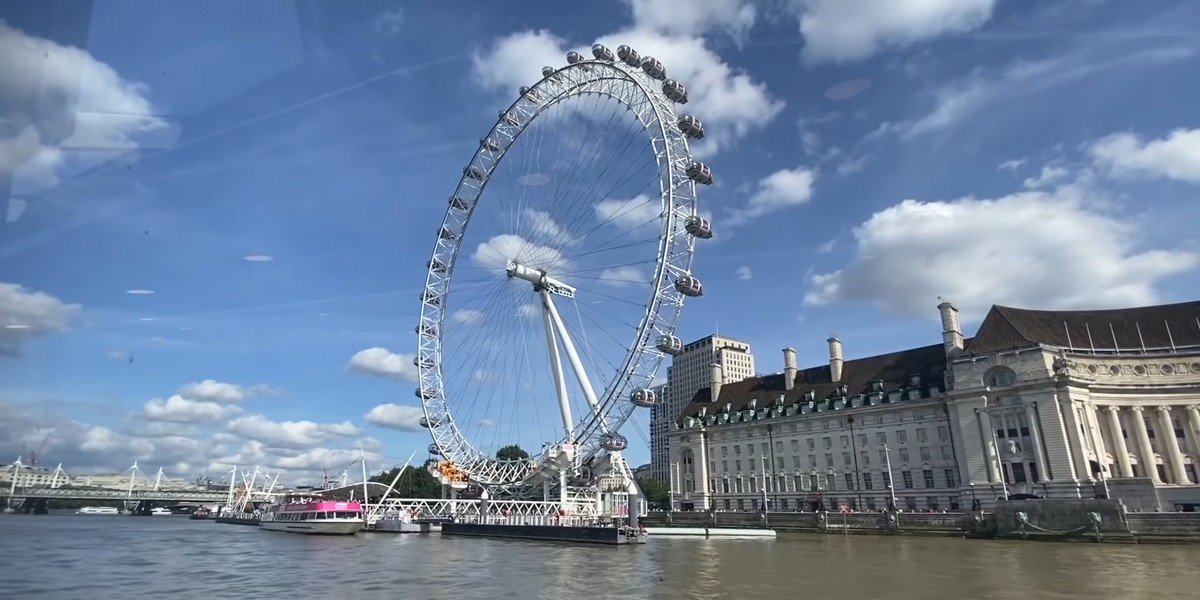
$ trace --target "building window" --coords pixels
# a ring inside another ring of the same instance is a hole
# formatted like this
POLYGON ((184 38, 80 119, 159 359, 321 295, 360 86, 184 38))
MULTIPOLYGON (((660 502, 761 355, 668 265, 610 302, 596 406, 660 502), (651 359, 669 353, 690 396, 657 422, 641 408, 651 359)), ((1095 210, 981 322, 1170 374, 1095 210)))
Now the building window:
POLYGON ((923 442, 927 441, 927 436, 926 429, 921 428, 916 430, 917 440, 919 442, 923 442))
POLYGON ((844 448, 848 448, 850 444, 849 443, 849 436, 847 435, 842 435, 841 437, 840 435, 841 447, 844 448))
POLYGON ((815 468, 817 465, 816 455, 812 454, 811 454, 809 455, 808 456, 808 463, 810 467, 811 468, 815 468))
POLYGON ((872 473, 868 472, 863 474, 863 488, 868 491, 873 489, 873 478, 872 473))
POLYGON ((740 456, 741 454, 741 446, 739 445, 735 445, 734 448, 734 452, 735 456, 740 456))
POLYGON ((843 460, 843 464, 848 467, 852 465, 852 456, 850 452, 842 452, 843 460))
POLYGON ((928 469, 923 471, 924 483, 926 488, 932 488, 936 487, 934 479, 934 474, 933 470, 928 469))
POLYGON ((879 459, 881 464, 888 464, 887 453, 887 449, 882 449, 878 451, 879 453, 879 459))
POLYGON ((832 448, 832 439, 829 437, 824 437, 823 440, 823 444, 825 449, 828 450, 832 448))
POLYGON ((747 445, 747 454, 750 455, 754 455, 755 451, 755 444, 751 443, 747 445))
POLYGON ((901 462, 907 463, 911 459, 907 448, 900 448, 899 451, 901 462))
POLYGON ((903 444, 907 442, 907 438, 905 430, 901 430, 897 432, 897 439, 898 443, 903 444))
POLYGON ((887 443, 887 439, 886 432, 877 432, 877 440, 880 445, 884 445, 887 443))
MULTIPOLYGON (((876 510, 876 499, 873 497, 868 497, 866 500, 866 505, 868 510, 872 511, 876 510)), ((870 489, 869 487, 866 489, 870 489)))
POLYGON ((800 459, 801 458, 797 455, 793 455, 792 458, 793 469, 797 469, 801 468, 800 459))
POLYGON ((1005 367, 996 367, 985 373, 984 382, 988 387, 999 387, 1010 386, 1016 383, 1016 374, 1012 369, 1005 367))
POLYGON ((728 447, 722 445, 721 450, 721 456, 723 457, 727 457, 728 455, 728 447))
POLYGON ((729 498, 723 500, 724 508, 726 510, 730 510, 731 506, 730 507, 731 503, 729 498))
POLYGON ((958 511, 960 507, 959 506, 958 496, 951 496, 949 500, 949 510, 954 511, 958 511))
POLYGON ((952 451, 951 446, 947 445, 941 445, 941 458, 944 460, 952 460, 952 451))
POLYGON ((944 472, 947 487, 953 488, 958 486, 956 472, 954 469, 945 469, 944 472))
POLYGON ((789 501, 787 497, 781 499, 781 509, 785 511, 789 509, 789 501))
POLYGON ((757 493, 757 486, 758 482, 756 477, 752 477, 748 479, 748 493, 757 493))
POLYGON ((870 466, 869 452, 863 449, 860 453, 860 461, 862 462, 862 466, 870 466))
POLYGON ((846 488, 848 490, 853 490, 854 488, 853 475, 847 472, 844 476, 846 488))
POLYGON ((928 463, 931 459, 930 451, 928 447, 920 447, 919 450, 921 460, 928 463))
POLYGON ((939 504, 936 496, 926 496, 927 505, 930 510, 939 510, 939 504))
POLYGON ((1020 463, 1011 463, 1011 466, 1013 474, 1013 481, 1016 483, 1022 483, 1027 482, 1024 464, 1020 463))
POLYGON ((730 487, 729 483, 730 483, 728 478, 722 478, 722 493, 726 494, 730 494, 730 487))
POLYGON ((799 444, 798 440, 794 439, 793 438, 790 442, 791 446, 791 449, 794 453, 799 451, 799 444))
POLYGON ((947 426, 938 426, 938 432, 939 440, 944 441, 948 440, 949 436, 949 430, 947 426))
POLYGON ((915 511, 917 507, 916 497, 907 497, 905 498, 907 510, 911 511, 915 511))
POLYGON ((815 440, 811 437, 807 439, 807 448, 810 452, 815 450, 815 440))
POLYGON ((735 470, 739 472, 742 471, 742 462, 740 459, 736 460, 735 461, 735 470))
POLYGON ((831 453, 826 453, 825 456, 825 463, 826 467, 832 467, 833 465, 833 454, 831 453))
POLYGON ((737 498, 737 508, 739 511, 744 510, 744 499, 739 498, 738 500, 737 498))
POLYGON ((880 474, 884 484, 884 489, 891 489, 892 485, 890 475, 887 471, 880 474))
POLYGON ((866 447, 868 443, 868 438, 866 434, 859 434, 858 439, 858 446, 866 447))
POLYGON ((906 470, 902 472, 902 478, 904 489, 913 489, 913 482, 912 475, 911 471, 906 470))

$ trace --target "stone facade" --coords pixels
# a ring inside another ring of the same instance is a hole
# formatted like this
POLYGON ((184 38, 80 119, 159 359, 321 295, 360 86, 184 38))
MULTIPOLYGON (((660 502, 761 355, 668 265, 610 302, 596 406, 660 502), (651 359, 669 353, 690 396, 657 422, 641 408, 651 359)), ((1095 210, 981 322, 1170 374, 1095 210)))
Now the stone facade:
POLYGON ((963 337, 956 309, 947 303, 940 306, 944 344, 854 360, 842 359, 841 339, 829 338, 831 365, 800 370, 788 368, 791 350, 784 350, 784 373, 729 384, 721 382, 698 391, 683 412, 669 442, 674 503, 679 509, 756 510, 767 504, 774 510, 848 507, 864 511, 889 505, 893 491, 900 509, 990 508, 998 497, 1103 498, 1121 499, 1131 510, 1150 511, 1200 507, 1200 303, 1104 311, 1032 311, 994 306, 972 339, 963 337))

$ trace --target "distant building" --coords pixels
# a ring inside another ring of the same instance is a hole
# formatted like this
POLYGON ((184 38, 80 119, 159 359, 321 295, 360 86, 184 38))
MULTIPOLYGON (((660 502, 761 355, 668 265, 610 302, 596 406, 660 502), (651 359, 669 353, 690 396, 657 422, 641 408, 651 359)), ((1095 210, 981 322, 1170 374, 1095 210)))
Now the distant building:
POLYGON ((755 510, 766 502, 775 510, 855 508, 865 510, 887 507, 894 493, 898 508, 910 510, 986 508, 1006 493, 1059 498, 1089 498, 1108 494, 1136 510, 1169 510, 1200 506, 1200 409, 1200 302, 1106 311, 1040 311, 994 306, 971 340, 963 337, 956 307, 940 304, 943 344, 845 361, 840 339, 829 338, 830 364, 799 370, 792 350, 784 349, 784 372, 730 384, 716 368, 677 419, 680 427, 668 434, 673 502, 677 509, 755 510))
POLYGON ((7 488, 14 484, 15 476, 15 487, 57 487, 66 484, 70 481, 70 477, 65 471, 58 469, 50 469, 25 465, 9 464, 0 469, 0 487, 7 488))
POLYGON ((674 357, 669 368, 665 394, 660 394, 660 402, 651 412, 651 476, 666 483, 669 478, 670 463, 667 439, 672 427, 697 391, 711 384, 714 364, 720 366, 722 382, 733 382, 754 376, 755 372, 754 356, 748 343, 734 338, 711 335, 685 345, 682 352, 674 357))

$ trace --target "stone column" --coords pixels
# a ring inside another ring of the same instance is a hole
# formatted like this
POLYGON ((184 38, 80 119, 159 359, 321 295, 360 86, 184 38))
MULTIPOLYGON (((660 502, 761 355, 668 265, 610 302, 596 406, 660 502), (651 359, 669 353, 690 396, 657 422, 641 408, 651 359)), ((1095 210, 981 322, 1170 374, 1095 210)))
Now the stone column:
POLYGON ((709 483, 707 443, 707 437, 705 429, 701 428, 699 432, 699 457, 700 465, 698 470, 699 480, 695 486, 701 497, 701 510, 706 511, 710 509, 710 491, 708 488, 709 483))
POLYGON ((1082 430, 1075 409, 1070 400, 1069 394, 1060 396, 1056 391, 1056 396, 1059 400, 1059 407, 1063 415, 1073 457, 1075 461, 1075 468, 1076 476, 1079 480, 1089 482, 1094 481, 1088 461, 1085 442, 1082 436, 1082 430))
POLYGON ((979 421, 982 432, 982 440, 985 451, 984 453, 987 463, 988 483, 996 483, 1000 482, 1002 476, 998 469, 999 463, 999 450, 993 443, 995 433, 993 429, 988 409, 985 407, 978 410, 979 421))
POLYGON ((1043 449, 1040 437, 1040 427, 1038 421, 1038 415, 1033 405, 1025 405, 1025 413, 1034 455, 1036 467, 1038 471, 1038 482, 1046 482, 1050 480, 1050 476, 1047 467, 1047 462, 1044 457, 1043 449))
POLYGON ((1189 428, 1192 436, 1193 446, 1192 450, 1194 455, 1200 456, 1200 406, 1196 405, 1188 405, 1187 410, 1189 428))
POLYGON ((1131 409, 1132 413, 1130 417, 1132 422, 1139 454, 1139 459, 1146 477, 1150 478, 1156 484, 1162 483, 1157 471, 1154 455, 1143 416, 1143 407, 1134 405, 1131 409))
POLYGON ((1119 406, 1111 405, 1106 407, 1107 418, 1110 431, 1110 436, 1113 441, 1113 450, 1118 466, 1118 476, 1124 478, 1128 478, 1133 476, 1132 467, 1129 460, 1128 449, 1124 439, 1123 430, 1118 416, 1119 406))
POLYGON ((1180 484, 1188 483, 1188 479, 1184 464, 1182 453, 1178 443, 1178 439, 1175 434, 1171 416, 1170 406, 1157 406, 1159 421, 1159 436, 1163 444, 1173 477, 1173 483, 1180 484))

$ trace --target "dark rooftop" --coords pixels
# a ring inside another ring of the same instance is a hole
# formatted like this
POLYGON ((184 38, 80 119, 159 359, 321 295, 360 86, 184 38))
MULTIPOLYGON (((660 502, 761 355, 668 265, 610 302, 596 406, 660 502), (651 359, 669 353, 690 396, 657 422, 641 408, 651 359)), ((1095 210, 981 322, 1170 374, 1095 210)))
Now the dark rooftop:
POLYGON ((1103 310, 1051 311, 994 306, 985 318, 976 335, 966 347, 966 351, 974 355, 1039 344, 1044 344, 1082 351, 1165 351, 1185 347, 1200 347, 1200 300, 1182 303, 1134 308, 1103 310))
POLYGON ((799 370, 793 390, 785 390, 784 374, 775 374, 750 378, 721 386, 720 398, 714 403, 711 398, 711 388, 704 388, 698 391, 679 417, 696 416, 702 407, 707 407, 709 415, 721 412, 728 402, 732 412, 746 409, 752 400, 758 400, 757 408, 769 407, 782 394, 785 404, 807 402, 806 394, 811 391, 816 400, 828 400, 841 396, 841 386, 846 385, 846 396, 853 397, 878 391, 872 389, 872 382, 883 381, 882 393, 909 389, 913 376, 919 376, 918 387, 923 390, 932 385, 941 386, 945 369, 945 355, 943 345, 933 345, 865 358, 845 361, 841 380, 833 383, 829 365, 825 365, 799 370))

